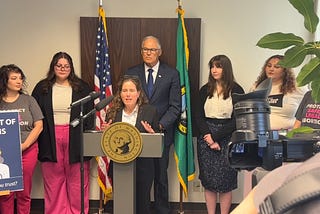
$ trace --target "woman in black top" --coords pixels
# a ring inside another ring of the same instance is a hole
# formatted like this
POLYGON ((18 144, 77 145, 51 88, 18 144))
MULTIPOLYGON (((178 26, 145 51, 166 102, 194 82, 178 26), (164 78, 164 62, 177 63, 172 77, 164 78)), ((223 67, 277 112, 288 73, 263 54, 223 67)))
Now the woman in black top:
MULTIPOLYGON (((91 91, 90 86, 76 75, 71 56, 64 52, 58 52, 52 58, 46 78, 39 81, 35 87, 32 93, 39 105, 44 115, 43 126, 43 130, 38 139, 39 145, 39 151, 38 158, 41 163, 41 170, 43 176, 45 209, 44 213, 48 214, 55 213, 63 214, 68 213, 80 213, 82 208, 81 199, 81 192, 83 187, 84 195, 84 212, 89 213, 89 187, 90 157, 85 157, 83 165, 84 185, 81 187, 80 162, 80 152, 81 132, 86 129, 92 129, 94 126, 94 117, 92 116, 84 120, 82 131, 81 126, 71 127, 70 122, 79 117, 81 110, 81 106, 79 105, 70 108, 70 104, 84 97, 88 96, 91 91)), ((84 104, 83 109, 83 115, 87 114, 93 107, 93 101, 84 104)))
MULTIPOLYGON (((146 96, 143 91, 141 83, 138 77, 129 75, 125 75, 118 83, 118 92, 116 93, 110 108, 107 110, 106 117, 106 122, 103 126, 103 129, 107 128, 114 122, 126 122, 136 127, 141 133, 153 133, 158 132, 159 122, 158 114, 156 108, 149 104, 146 96)), ((154 158, 138 157, 136 160, 136 214, 150 214, 150 193, 154 177, 154 158)))
POLYGON ((233 104, 231 94, 236 93, 243 94, 244 90, 235 80, 230 59, 224 55, 216 55, 209 62, 209 69, 210 67, 208 82, 199 90, 199 101, 197 102, 196 119, 200 134, 197 145, 199 168, 200 172, 199 177, 205 190, 205 196, 208 214, 215 214, 217 196, 219 193, 220 209, 222 214, 229 213, 232 199, 232 190, 237 188, 237 171, 229 166, 228 159, 228 145, 232 133, 236 128, 235 120, 233 112, 233 104))

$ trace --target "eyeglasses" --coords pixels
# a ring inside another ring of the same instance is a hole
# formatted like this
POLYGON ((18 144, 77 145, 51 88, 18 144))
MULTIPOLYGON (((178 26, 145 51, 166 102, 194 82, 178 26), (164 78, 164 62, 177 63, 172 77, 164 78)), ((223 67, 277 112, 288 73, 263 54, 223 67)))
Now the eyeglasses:
POLYGON ((63 70, 67 70, 70 69, 70 65, 64 65, 59 64, 55 65, 57 69, 61 70, 65 69, 63 70))
POLYGON ((161 49, 152 48, 148 49, 150 48, 143 48, 141 49, 143 53, 148 53, 149 52, 153 54, 157 52, 157 51, 161 49))

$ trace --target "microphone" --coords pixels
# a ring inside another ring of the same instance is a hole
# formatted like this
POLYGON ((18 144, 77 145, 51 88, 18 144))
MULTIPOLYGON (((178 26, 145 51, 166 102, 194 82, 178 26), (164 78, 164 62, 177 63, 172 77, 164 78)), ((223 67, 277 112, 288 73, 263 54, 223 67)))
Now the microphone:
MULTIPOLYGON (((102 100, 97 104, 96 105, 94 109, 93 109, 81 118, 84 120, 85 119, 96 112, 97 111, 99 111, 106 107, 113 99, 115 97, 111 95, 106 98, 102 100)), ((77 118, 71 122, 70 125, 73 125, 71 126, 75 127, 80 123, 80 119, 78 118, 77 118)))
POLYGON ((99 97, 101 93, 99 92, 93 91, 88 94, 90 95, 87 95, 87 96, 80 99, 70 104, 70 107, 76 106, 80 104, 83 104, 93 99, 95 99, 99 97))
POLYGON ((95 107, 96 110, 99 111, 106 107, 109 103, 110 104, 114 97, 115 96, 111 95, 106 98, 100 101, 95 107))

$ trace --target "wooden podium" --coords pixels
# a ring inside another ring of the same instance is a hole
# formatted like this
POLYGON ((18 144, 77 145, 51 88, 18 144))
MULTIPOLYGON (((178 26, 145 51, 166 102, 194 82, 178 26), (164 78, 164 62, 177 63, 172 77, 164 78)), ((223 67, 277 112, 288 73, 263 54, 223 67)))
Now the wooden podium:
MULTIPOLYGON (((119 163, 113 162, 113 192, 114 210, 114 214, 135 214, 135 170, 135 161, 127 163, 119 163)), ((143 146, 142 151, 139 157, 162 157, 162 151, 164 134, 160 133, 151 134, 145 133, 141 133, 143 146)), ((98 131, 91 131, 89 132, 84 132, 83 136, 84 148, 84 156, 105 156, 105 155, 101 147, 101 140, 103 132, 98 131)))

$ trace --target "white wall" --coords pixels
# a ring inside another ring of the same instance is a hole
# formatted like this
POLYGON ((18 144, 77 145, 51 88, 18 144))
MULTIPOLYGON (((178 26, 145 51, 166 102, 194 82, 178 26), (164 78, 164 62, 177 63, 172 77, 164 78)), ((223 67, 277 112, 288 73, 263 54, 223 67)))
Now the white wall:
MULTIPOLYGON (((247 91, 256 78, 266 58, 272 54, 283 53, 283 51, 272 51, 256 47, 257 41, 265 34, 278 31, 285 32, 291 32, 306 38, 310 37, 303 27, 303 17, 285 0, 243 0, 239 1, 231 0, 206 0, 190 1, 184 0, 182 4, 186 18, 202 18, 200 70, 200 87, 206 82, 208 75, 207 63, 211 57, 217 54, 226 54, 232 59, 236 79, 247 91)), ((69 53, 73 58, 77 73, 80 74, 80 36, 79 21, 81 16, 96 17, 98 12, 98 0, 34 0, 24 1, 0 0, 0 65, 14 63, 21 67, 26 74, 29 85, 28 91, 31 92, 34 86, 46 73, 53 54, 61 50, 69 53)), ((115 0, 107 0, 103 2, 107 17, 155 17, 159 18, 166 17, 177 17, 175 10, 178 2, 174 0, 129 0, 125 1, 115 0)), ((170 196, 171 201, 179 201, 178 185, 176 179, 174 161, 172 157, 170 168, 171 189, 170 196)), ((33 197, 42 197, 41 182, 41 175, 38 169, 35 177, 33 197)), ((190 195, 190 201, 204 201, 202 193, 194 192, 190 195)), ((93 185, 91 198, 98 198, 97 187, 93 185)), ((93 181, 96 175, 92 172, 93 181)))

